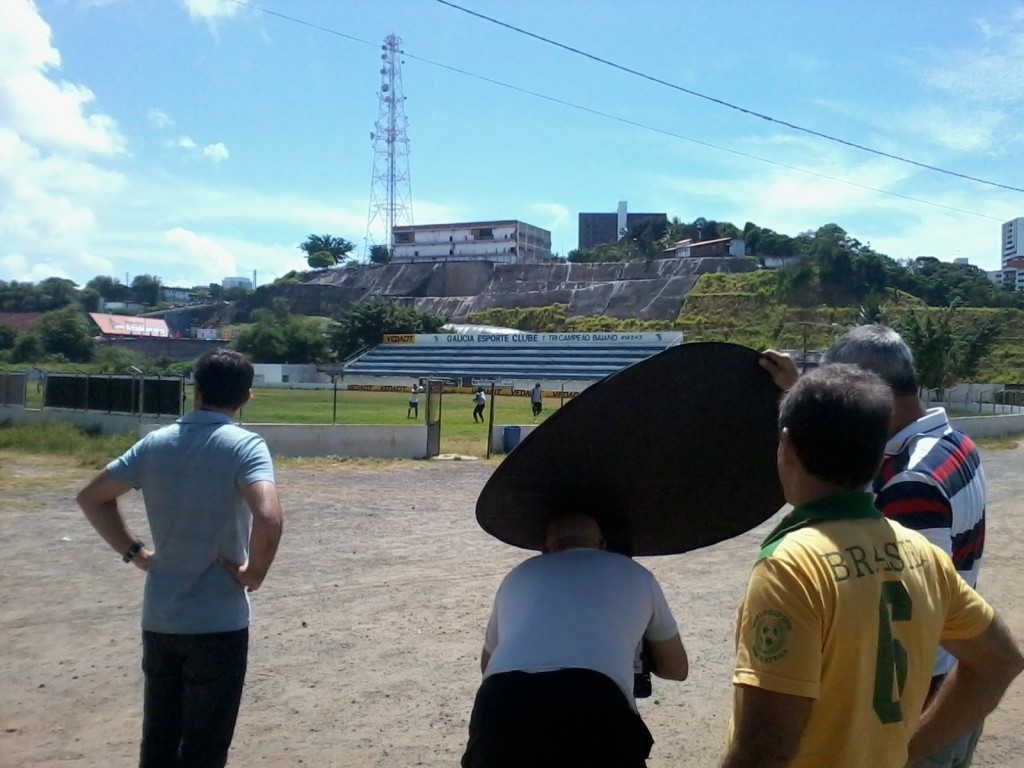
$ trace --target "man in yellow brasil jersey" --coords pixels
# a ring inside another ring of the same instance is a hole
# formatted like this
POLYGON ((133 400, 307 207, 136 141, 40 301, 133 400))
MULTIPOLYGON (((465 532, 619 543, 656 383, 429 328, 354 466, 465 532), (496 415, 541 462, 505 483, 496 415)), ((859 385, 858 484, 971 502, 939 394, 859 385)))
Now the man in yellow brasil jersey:
POLYGON ((932 753, 982 721, 1024 667, 1024 657, 993 609, 959 577, 949 557, 917 533, 881 516, 865 489, 880 466, 892 416, 891 391, 876 375, 851 365, 827 365, 805 376, 785 395, 780 408, 778 470, 787 501, 795 507, 764 541, 738 615, 733 716, 723 768, 868 768, 902 768, 907 762, 932 753), (939 643, 959 659, 942 690, 922 713, 939 643))

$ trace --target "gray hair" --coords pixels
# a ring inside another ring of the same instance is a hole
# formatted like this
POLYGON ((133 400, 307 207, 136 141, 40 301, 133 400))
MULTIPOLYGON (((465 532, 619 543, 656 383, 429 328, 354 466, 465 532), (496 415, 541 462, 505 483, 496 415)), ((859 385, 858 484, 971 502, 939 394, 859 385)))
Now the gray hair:
POLYGON ((880 376, 889 386, 896 396, 909 396, 917 394, 918 386, 912 351, 900 335, 892 328, 882 325, 863 325, 847 330, 822 356, 822 364, 837 363, 855 364, 880 376))

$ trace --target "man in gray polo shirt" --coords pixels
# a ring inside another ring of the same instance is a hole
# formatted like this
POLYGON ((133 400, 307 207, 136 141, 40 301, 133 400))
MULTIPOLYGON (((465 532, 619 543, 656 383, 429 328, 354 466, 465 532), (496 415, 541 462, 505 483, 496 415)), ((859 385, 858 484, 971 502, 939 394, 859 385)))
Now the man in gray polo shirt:
POLYGON ((258 590, 272 564, 282 532, 282 512, 274 482, 273 464, 264 439, 234 424, 233 415, 249 400, 253 366, 240 353, 219 349, 203 354, 194 365, 194 410, 171 425, 148 434, 91 480, 76 497, 81 509, 98 533, 125 561, 146 572, 142 618, 143 666, 145 685, 140 767, 179 766, 220 768, 225 766, 239 707, 246 669, 250 612, 248 592, 258 590), (116 501, 131 489, 141 489, 154 544, 150 549, 130 531, 116 501))

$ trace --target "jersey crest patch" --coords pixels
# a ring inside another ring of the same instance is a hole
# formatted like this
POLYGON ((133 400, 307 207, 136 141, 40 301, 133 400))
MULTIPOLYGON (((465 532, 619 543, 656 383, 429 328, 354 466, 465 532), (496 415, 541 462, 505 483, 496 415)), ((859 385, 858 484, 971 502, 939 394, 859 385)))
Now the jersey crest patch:
POLYGON ((788 654, 787 637, 792 626, 790 621, 779 611, 768 609, 760 612, 753 621, 754 634, 752 652, 756 659, 762 662, 770 663, 780 660, 788 654))

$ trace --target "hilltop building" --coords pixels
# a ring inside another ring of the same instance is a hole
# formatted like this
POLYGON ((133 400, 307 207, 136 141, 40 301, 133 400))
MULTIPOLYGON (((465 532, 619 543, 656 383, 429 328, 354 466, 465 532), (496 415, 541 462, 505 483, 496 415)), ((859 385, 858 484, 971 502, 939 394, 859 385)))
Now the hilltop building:
POLYGON ((616 213, 578 213, 578 249, 588 248, 603 244, 618 242, 625 230, 648 219, 657 219, 668 223, 668 216, 664 213, 627 213, 627 201, 619 201, 616 213))
POLYGON ((674 243, 662 251, 661 256, 667 258, 695 258, 726 257, 730 256, 743 258, 746 254, 745 240, 727 237, 703 241, 693 242, 691 238, 674 243))
POLYGON ((1024 217, 1019 217, 1002 224, 1002 264, 1005 268, 1010 260, 1024 259, 1024 217))
POLYGON ((440 224, 395 226, 392 231, 392 262, 399 263, 429 262, 484 261, 500 264, 529 264, 548 263, 551 259, 551 233, 547 230, 516 220, 440 224))

